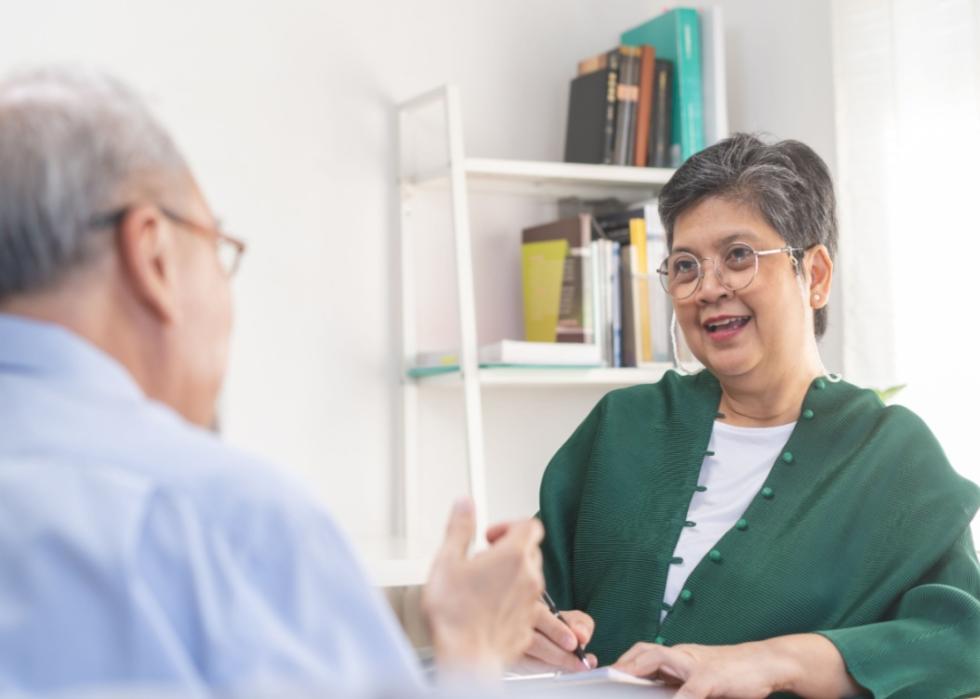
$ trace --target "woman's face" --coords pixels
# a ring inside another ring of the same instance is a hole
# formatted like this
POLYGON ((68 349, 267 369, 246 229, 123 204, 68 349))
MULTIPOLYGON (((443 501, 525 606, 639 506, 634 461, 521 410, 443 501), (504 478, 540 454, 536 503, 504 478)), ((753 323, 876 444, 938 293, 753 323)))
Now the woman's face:
POLYGON ((788 245, 752 206, 713 196, 685 212, 675 222, 672 253, 688 251, 701 260, 704 273, 700 286, 692 296, 673 301, 678 323, 693 354, 719 379, 755 376, 765 380, 789 375, 813 341, 813 319, 809 291, 796 274, 790 256, 784 253, 759 257, 758 274, 746 288, 733 292, 721 284, 713 269, 733 242, 747 243, 758 252, 788 245))

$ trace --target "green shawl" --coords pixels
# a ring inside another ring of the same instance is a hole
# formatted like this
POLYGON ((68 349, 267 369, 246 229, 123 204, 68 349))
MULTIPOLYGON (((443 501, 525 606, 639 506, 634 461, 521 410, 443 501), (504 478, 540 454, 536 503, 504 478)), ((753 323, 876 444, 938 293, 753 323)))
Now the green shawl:
POLYGON ((932 434, 919 418, 903 407, 884 407, 873 392, 842 382, 815 379, 803 400, 800 419, 764 484, 738 523, 717 542, 715 556, 703 558, 687 579, 682 596, 660 623, 667 572, 698 480, 720 399, 720 384, 707 370, 690 377, 668 372, 660 382, 609 392, 550 461, 541 486, 539 515, 548 533, 542 545, 547 588, 562 609, 581 609, 595 617, 596 631, 589 648, 603 664, 613 662, 635 642, 731 644, 802 632, 820 632, 838 647, 854 679, 880 697, 954 697, 980 693, 980 570, 968 527, 980 504, 980 489, 954 472, 932 434))

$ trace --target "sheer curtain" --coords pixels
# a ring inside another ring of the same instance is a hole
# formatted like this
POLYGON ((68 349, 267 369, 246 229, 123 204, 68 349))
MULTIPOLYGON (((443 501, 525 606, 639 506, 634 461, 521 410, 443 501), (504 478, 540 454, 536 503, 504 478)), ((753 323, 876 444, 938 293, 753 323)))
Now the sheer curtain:
MULTIPOLYGON (((852 382, 878 388, 907 383, 896 400, 918 413, 932 427, 957 471, 980 483, 980 135, 980 0, 833 0, 833 41, 841 219, 841 275, 845 308, 833 309, 843 321, 845 377, 852 382)), ((974 523, 975 538, 980 542, 980 517, 974 523)))

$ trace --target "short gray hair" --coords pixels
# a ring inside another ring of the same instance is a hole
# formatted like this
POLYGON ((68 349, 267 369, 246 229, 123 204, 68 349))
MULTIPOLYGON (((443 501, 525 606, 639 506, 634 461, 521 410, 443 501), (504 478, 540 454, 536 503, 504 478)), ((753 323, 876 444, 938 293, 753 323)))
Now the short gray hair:
POLYGON ((64 274, 106 251, 112 239, 92 223, 96 218, 141 199, 153 202, 188 176, 188 165, 169 136, 134 92, 116 80, 90 69, 55 67, 17 73, 0 83, 0 298, 43 289, 58 281, 64 274))
MULTIPOLYGON (((837 256, 838 228, 833 183, 826 163, 808 146, 794 139, 768 144, 755 135, 738 133, 692 156, 675 173, 659 194, 659 213, 667 234, 668 248, 672 248, 674 226, 679 216, 708 198, 719 197, 747 204, 755 208, 790 246, 806 250, 821 243, 826 246, 832 260, 837 256)), ((814 311, 814 332, 819 339, 825 333, 827 324, 827 306, 814 311)))

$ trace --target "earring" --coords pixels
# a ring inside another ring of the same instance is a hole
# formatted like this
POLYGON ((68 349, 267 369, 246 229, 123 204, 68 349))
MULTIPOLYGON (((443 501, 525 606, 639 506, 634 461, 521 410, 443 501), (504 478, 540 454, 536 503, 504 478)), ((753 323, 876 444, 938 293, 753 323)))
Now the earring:
POLYGON ((813 297, 815 301, 819 301, 821 297, 819 293, 815 293, 814 292, 813 297))

